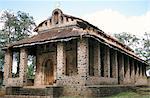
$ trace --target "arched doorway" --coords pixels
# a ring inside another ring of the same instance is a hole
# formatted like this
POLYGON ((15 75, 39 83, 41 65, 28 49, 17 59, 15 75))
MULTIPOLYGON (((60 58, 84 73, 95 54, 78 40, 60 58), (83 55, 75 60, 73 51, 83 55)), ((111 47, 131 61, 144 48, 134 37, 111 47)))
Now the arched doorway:
POLYGON ((48 60, 45 60, 43 64, 45 65, 43 65, 44 69, 44 85, 52 85, 54 81, 54 67, 53 63, 51 59, 46 59, 48 60))

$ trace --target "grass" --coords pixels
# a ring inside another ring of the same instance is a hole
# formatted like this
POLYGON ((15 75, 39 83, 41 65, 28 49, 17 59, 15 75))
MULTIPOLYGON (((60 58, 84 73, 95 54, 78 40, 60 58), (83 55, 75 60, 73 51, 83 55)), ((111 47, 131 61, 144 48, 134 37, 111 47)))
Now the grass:
MULTIPOLYGON (((140 94, 131 91, 128 92, 123 92, 116 95, 110 96, 110 97, 104 97, 104 98, 150 98, 150 95, 140 95, 140 94)), ((78 96, 64 96, 59 98, 83 98, 83 97, 78 97, 78 96)), ((92 97, 88 97, 88 98, 92 98, 92 97)), ((94 98, 94 97, 93 97, 94 98)), ((101 98, 101 97, 100 98, 101 98)))
POLYGON ((123 92, 113 96, 109 97, 110 98, 150 98, 150 95, 141 95, 137 93, 130 91, 128 92, 123 92))

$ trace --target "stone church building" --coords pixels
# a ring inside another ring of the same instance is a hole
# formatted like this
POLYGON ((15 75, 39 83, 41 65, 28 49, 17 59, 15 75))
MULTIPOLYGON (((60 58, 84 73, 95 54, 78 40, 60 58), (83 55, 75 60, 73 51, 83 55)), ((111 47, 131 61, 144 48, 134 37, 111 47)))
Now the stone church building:
MULTIPOLYGON (((133 85, 131 86, 142 85, 147 85, 146 70, 147 63, 136 55, 129 47, 121 43, 114 38, 108 35, 98 28, 91 24, 86 21, 76 17, 64 14, 60 9, 56 9, 52 12, 52 16, 38 25, 34 30, 38 34, 31 37, 8 45, 4 48, 5 52, 4 78, 4 84, 7 89, 11 87, 12 91, 14 87, 22 89, 28 88, 37 88, 37 89, 41 88, 45 89, 51 88, 58 91, 58 88, 62 90, 63 87, 63 93, 78 91, 74 94, 80 93, 80 95, 82 91, 88 91, 87 88, 98 85, 98 86, 105 85, 118 85, 116 86, 122 85, 126 86, 133 85), (27 78, 27 70, 28 56, 32 54, 35 58, 35 73, 34 82, 30 86, 27 78), (13 61, 14 57, 13 55, 15 52, 18 56, 19 62, 18 61, 17 73, 14 75, 12 71, 14 66, 13 61), (69 87, 66 90, 65 87, 69 87)), ((9 95, 10 91, 7 92, 9 95)))

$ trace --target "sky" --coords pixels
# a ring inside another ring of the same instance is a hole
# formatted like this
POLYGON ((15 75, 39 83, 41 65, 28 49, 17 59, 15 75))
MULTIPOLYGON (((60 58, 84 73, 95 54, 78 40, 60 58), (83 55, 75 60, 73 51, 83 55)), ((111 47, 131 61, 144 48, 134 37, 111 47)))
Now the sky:
MULTIPOLYGON (((21 11, 28 13, 32 16, 33 16, 36 23, 38 24, 46 19, 51 16, 52 11, 56 8, 59 7, 63 12, 63 13, 78 17, 83 19, 89 22, 98 27, 105 32, 111 34, 115 33, 128 32, 139 36, 143 34, 146 32, 150 33, 150 0, 0 0, 0 14, 5 10, 10 10, 14 12, 21 11)), ((0 23, 0 28, 2 28, 2 23, 0 23)))

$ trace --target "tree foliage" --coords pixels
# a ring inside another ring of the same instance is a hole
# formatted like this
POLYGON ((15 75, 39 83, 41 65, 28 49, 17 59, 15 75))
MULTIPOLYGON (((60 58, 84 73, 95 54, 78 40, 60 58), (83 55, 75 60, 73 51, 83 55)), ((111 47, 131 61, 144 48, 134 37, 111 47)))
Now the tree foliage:
POLYGON ((4 12, 1 17, 0 20, 1 18, 1 20, 4 24, 4 26, 2 30, 1 34, 3 38, 3 43, 9 43, 20 40, 21 39, 28 37, 32 32, 33 27, 35 27, 35 23, 32 16, 29 16, 29 14, 19 11, 18 11, 16 15, 13 13, 9 11, 4 11, 4 12))
POLYGON ((121 42, 130 47, 134 48, 138 46, 140 42, 139 41, 140 39, 134 35, 124 32, 119 34, 114 34, 115 37, 121 42))
POLYGON ((121 42, 127 45, 132 49, 133 49, 136 54, 140 57, 147 61, 149 64, 150 62, 150 33, 144 32, 146 33, 142 36, 141 34, 141 38, 139 38, 134 35, 124 32, 119 34, 114 34, 115 37, 121 42))
POLYGON ((33 64, 29 64, 31 65, 28 65, 28 69, 26 70, 28 70, 27 74, 27 78, 30 79, 34 79, 35 75, 34 71, 35 73, 34 68, 35 70, 34 66, 35 67, 33 64))
POLYGON ((0 20, 4 25, 2 29, 1 31, 0 29, 0 63, 1 69, 4 64, 4 54, 1 50, 1 48, 5 46, 6 44, 14 42, 25 38, 31 35, 32 34, 32 30, 35 26, 35 23, 33 17, 31 16, 27 13, 19 11, 16 13, 14 13, 10 11, 4 11, 1 16, 0 19, 0 20))
POLYGON ((142 54, 146 59, 148 62, 150 59, 150 33, 146 33, 144 34, 143 43, 143 50, 142 48, 143 53, 142 54))
POLYGON ((27 76, 28 79, 34 79, 35 75, 36 65, 36 57, 33 55, 28 55, 28 60, 29 62, 28 63, 27 76))

